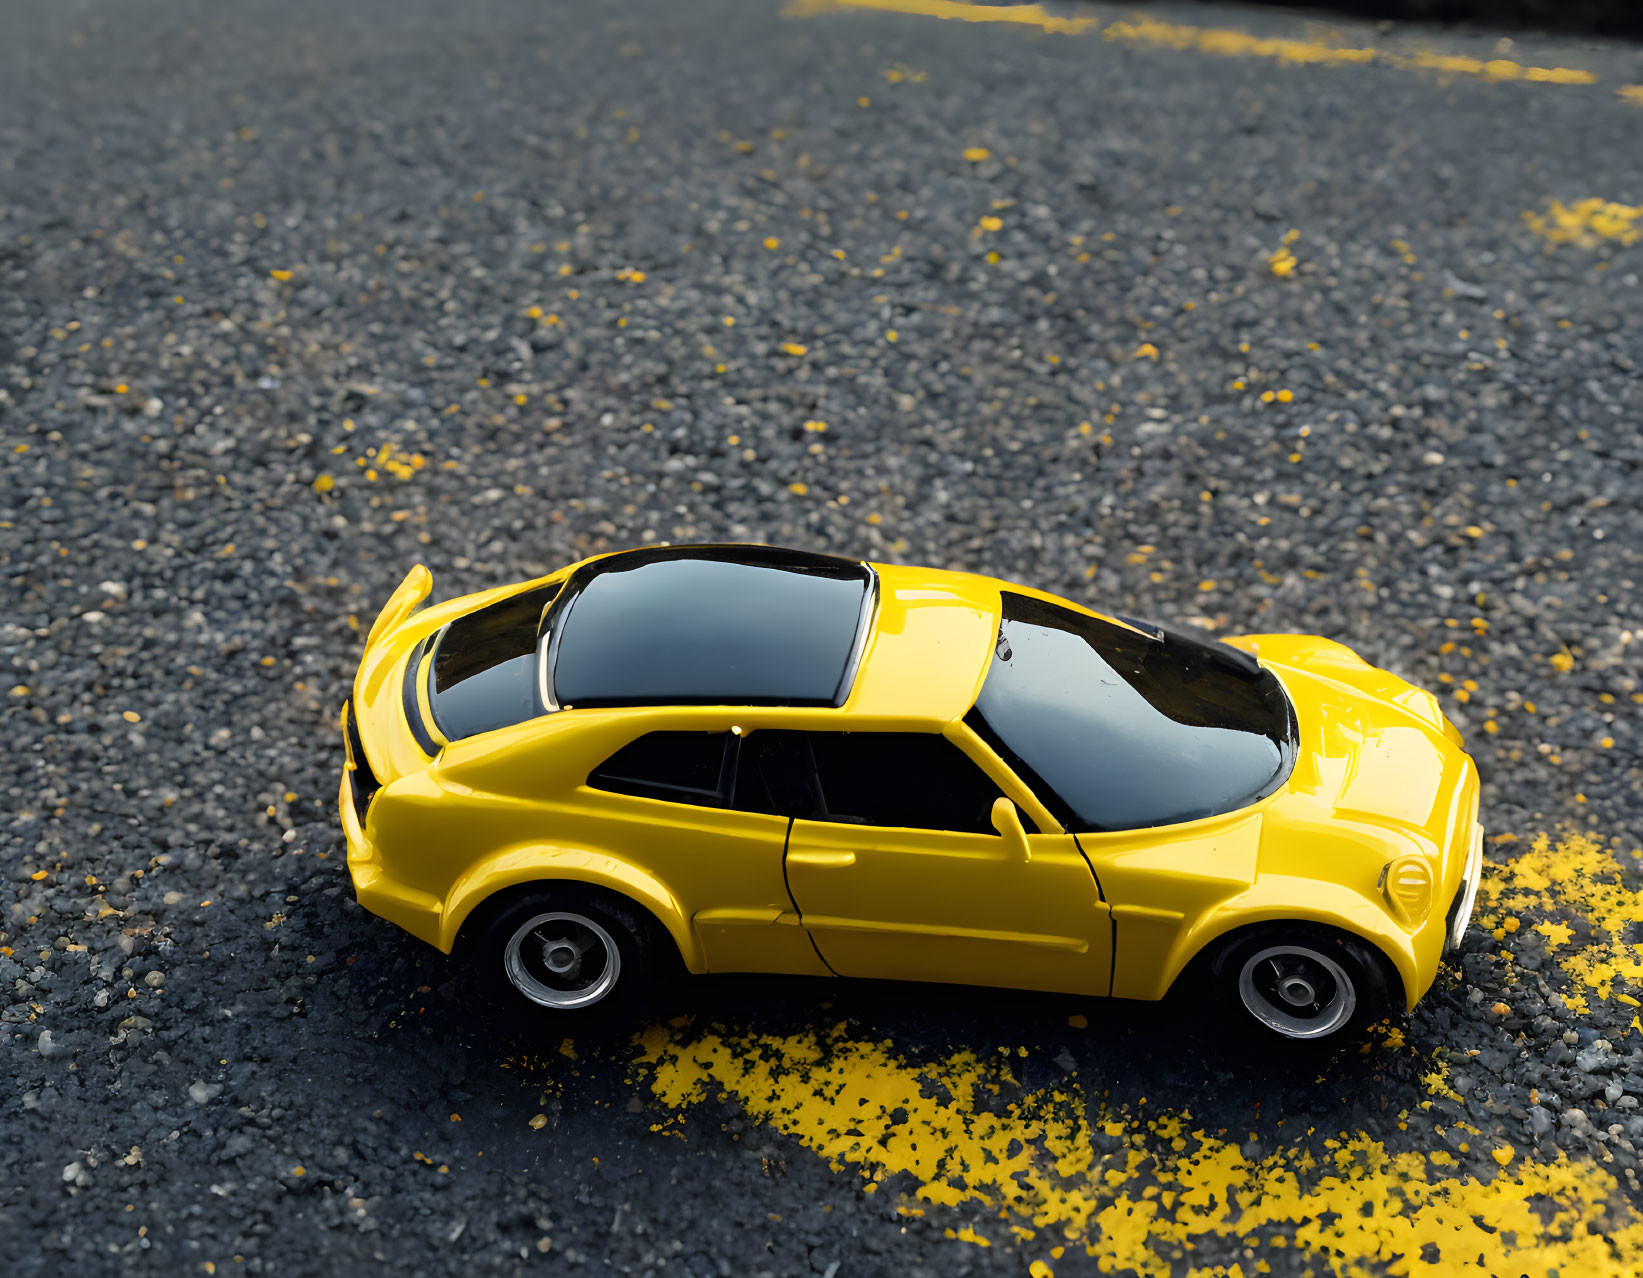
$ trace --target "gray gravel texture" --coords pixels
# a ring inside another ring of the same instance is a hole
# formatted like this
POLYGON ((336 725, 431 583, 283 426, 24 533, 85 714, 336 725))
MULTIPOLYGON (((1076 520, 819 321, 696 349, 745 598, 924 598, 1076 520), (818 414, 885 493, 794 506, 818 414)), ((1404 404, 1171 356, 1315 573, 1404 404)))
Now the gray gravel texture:
MULTIPOLYGON (((440 958, 353 905, 336 822, 337 718, 371 615, 412 561, 430 564, 441 597, 529 576, 597 550, 665 539, 749 539, 1000 574, 1130 613, 1239 629, 1320 631, 1433 689, 1476 747, 1491 831, 1592 830, 1628 868, 1643 836, 1638 727, 1641 244, 1546 245, 1521 214, 1586 197, 1643 204, 1643 112, 1612 93, 1643 78, 1636 47, 1521 39, 1512 57, 1599 72, 1597 87, 1444 78, 1395 66, 1299 67, 1009 28, 855 12, 792 20, 755 1, 594 5, 161 1, 0 9, 0 626, 6 743, 0 763, 0 1222, 8 1273, 337 1273, 350 1265, 441 1273, 573 1268, 725 1274, 1025 1273, 1028 1252, 949 1241, 960 1212, 908 1220, 787 1138, 716 1104, 666 1139, 619 1046, 584 1050, 545 1109, 513 1028, 489 1025, 440 958), (1292 227, 1293 274, 1267 266, 1292 227)), ((1601 1134, 1563 1111, 1602 1089, 1569 1057, 1625 1027, 1634 1009, 1605 1001, 1578 1020, 1531 980, 1510 1027, 1491 1015, 1501 971, 1477 938, 1403 1032, 1425 1055, 1238 1063, 1195 1034, 1190 1010, 1086 1006, 1102 1034, 1071 1034, 1066 1000, 752 980, 708 982, 681 996, 705 1021, 776 1030, 843 1017, 911 1054, 1032 1044, 1034 1062, 1239 1125, 1251 1104, 1394 1141, 1424 1141, 1422 1060, 1471 1050, 1461 1117, 1523 1151, 1608 1154, 1629 1176, 1643 1119, 1601 1134)), ((1296 34, 1293 15, 1154 7, 1151 15, 1296 34)), ((1445 47, 1492 57, 1493 37, 1453 36, 1445 47)), ((1643 1073, 1643 1053, 1622 1043, 1615 1079, 1643 1073)))

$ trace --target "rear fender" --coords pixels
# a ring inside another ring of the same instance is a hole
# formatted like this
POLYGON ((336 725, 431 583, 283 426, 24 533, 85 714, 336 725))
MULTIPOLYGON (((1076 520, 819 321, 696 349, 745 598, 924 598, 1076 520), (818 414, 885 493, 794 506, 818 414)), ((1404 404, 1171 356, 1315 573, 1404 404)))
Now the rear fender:
POLYGON ((656 918, 673 940, 688 971, 700 974, 707 968, 688 921, 676 897, 660 880, 606 854, 548 845, 530 845, 499 852, 473 865, 453 884, 442 911, 437 945, 442 952, 451 953, 464 922, 482 902, 507 889, 538 883, 572 881, 604 888, 631 900, 656 918))

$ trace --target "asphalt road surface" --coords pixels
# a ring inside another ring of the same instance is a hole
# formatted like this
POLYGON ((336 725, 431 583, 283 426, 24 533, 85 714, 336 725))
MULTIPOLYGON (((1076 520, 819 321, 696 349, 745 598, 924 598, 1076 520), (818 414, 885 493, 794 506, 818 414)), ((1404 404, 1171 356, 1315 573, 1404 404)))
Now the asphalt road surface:
POLYGON ((8 1275, 664 1272, 690 1274, 1622 1274, 1643 1270, 1643 931, 1639 649, 1643 474, 1643 50, 1619 44, 1341 25, 1231 6, 983 10, 931 0, 578 4, 338 0, 64 3, 0 9, 0 693, 0 1249, 8 1275), (1229 1052, 1191 1000, 1150 1007, 950 989, 720 978, 682 993, 675 1017, 603 1042, 487 1019, 443 959, 353 904, 337 825, 338 713, 371 618, 410 563, 427 562, 441 597, 537 574, 593 551, 661 540, 746 539, 995 573, 1118 610, 1213 628, 1322 631, 1440 694, 1483 770, 1489 865, 1476 931, 1416 1014, 1333 1058, 1229 1052))

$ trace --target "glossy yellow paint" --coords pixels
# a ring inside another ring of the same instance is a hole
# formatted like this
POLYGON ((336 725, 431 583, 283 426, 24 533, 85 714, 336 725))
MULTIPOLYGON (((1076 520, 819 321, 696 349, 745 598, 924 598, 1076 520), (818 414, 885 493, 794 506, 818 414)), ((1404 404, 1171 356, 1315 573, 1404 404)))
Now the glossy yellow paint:
MULTIPOLYGON (((826 974, 841 974, 969 983, 1158 999, 1196 954, 1238 928, 1267 921, 1306 920, 1345 930, 1380 948, 1398 973, 1410 1008, 1428 988, 1442 959, 1446 915, 1477 837, 1478 775, 1433 697, 1318 636, 1261 635, 1233 639, 1280 678, 1296 709, 1300 745, 1295 769, 1281 789, 1248 809, 1204 820, 1147 830, 1073 835, 962 720, 979 690, 999 627, 1001 581, 969 574, 875 564, 880 590, 855 683, 842 708, 658 707, 568 709, 439 747, 433 759, 419 746, 403 711, 404 668, 420 644, 455 617, 525 589, 563 580, 576 565, 544 578, 419 609, 432 587, 424 569, 414 569, 376 622, 354 687, 353 710, 370 767, 383 785, 360 824, 345 775, 340 797, 351 870, 361 904, 447 952, 473 908, 498 891, 555 878, 598 884, 642 904, 669 930, 688 970, 826 974), (722 810, 604 792, 587 786, 588 773, 623 745, 652 730, 755 731, 771 728, 942 733, 983 768, 1010 802, 992 835, 872 828, 722 810), (1382 887, 1393 866, 1426 866, 1430 899, 1420 900, 1420 872, 1402 875, 1395 900, 1382 887)), ((424 722, 430 723, 421 676, 414 681, 424 722)))

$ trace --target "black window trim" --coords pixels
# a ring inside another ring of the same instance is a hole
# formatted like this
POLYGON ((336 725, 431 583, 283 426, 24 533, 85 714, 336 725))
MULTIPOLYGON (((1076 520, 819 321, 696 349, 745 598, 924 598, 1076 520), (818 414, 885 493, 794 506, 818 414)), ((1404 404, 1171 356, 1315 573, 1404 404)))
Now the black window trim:
MULTIPOLYGON (((583 784, 588 788, 604 793, 719 811, 732 811, 860 829, 912 830, 933 834, 978 834, 1002 837, 997 830, 959 830, 929 826, 897 826, 839 820, 825 809, 825 795, 811 755, 813 790, 822 803, 822 814, 797 817, 736 806, 736 786, 741 767, 741 752, 748 738, 758 731, 789 731, 811 737, 819 735, 864 735, 929 736, 944 742, 991 782, 1001 796, 1008 798, 1008 787, 965 747, 942 731, 889 729, 807 728, 726 728, 721 732, 711 728, 649 728, 614 748, 589 770, 583 784), (637 789, 614 790, 596 783, 595 778, 611 759, 638 742, 664 732, 727 737, 722 754, 718 784, 711 790, 657 783, 636 777, 612 776, 610 780, 621 781, 654 793, 642 793, 637 789), (715 799, 713 803, 692 802, 693 796, 715 799)), ((1041 832, 1034 817, 1016 805, 1030 832, 1041 832)))
POLYGON ((412 733, 422 751, 431 758, 438 756, 442 748, 429 731, 421 711, 418 695, 420 671, 423 659, 444 632, 442 628, 433 634, 426 636, 416 644, 408 658, 402 681, 402 708, 412 733))

